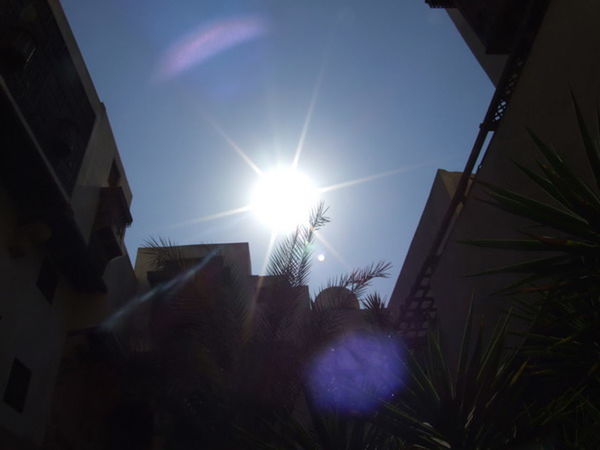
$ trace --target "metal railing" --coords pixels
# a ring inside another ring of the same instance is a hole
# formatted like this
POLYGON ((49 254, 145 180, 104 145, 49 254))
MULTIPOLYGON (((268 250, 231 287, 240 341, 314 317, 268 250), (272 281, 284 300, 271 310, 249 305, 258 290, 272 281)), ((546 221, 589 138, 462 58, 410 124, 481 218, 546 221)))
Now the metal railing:
POLYGON ((425 0, 426 3, 432 8, 451 8, 455 7, 455 5, 454 0, 425 0))
MULTIPOLYGON (((453 196, 435 236, 429 251, 405 300, 401 305, 396 325, 399 332, 409 341, 417 341, 425 337, 430 323, 436 316, 435 300, 431 296, 431 281, 453 224, 459 212, 459 207, 466 201, 467 192, 473 178, 473 172, 489 133, 495 131, 505 115, 521 75, 549 0, 539 0, 532 3, 531 8, 520 32, 520 36, 514 49, 508 59, 496 90, 487 111, 453 196)), ((428 3, 438 3, 434 1, 428 3)))

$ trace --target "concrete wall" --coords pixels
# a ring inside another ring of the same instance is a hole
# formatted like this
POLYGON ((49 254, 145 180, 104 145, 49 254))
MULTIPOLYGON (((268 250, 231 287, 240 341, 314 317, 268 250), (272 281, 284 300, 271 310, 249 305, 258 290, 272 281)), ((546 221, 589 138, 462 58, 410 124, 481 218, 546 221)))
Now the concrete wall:
POLYGON ((440 169, 436 174, 431 190, 401 270, 389 302, 390 307, 398 308, 409 294, 415 279, 428 254, 454 193, 461 174, 460 172, 450 172, 440 169))
MULTIPOLYGON (((37 241, 19 227, 15 207, 7 192, 0 188, 0 440, 0 448, 4 448, 4 433, 23 443, 39 445, 43 440, 54 389, 61 362, 67 332, 96 325, 135 295, 136 281, 132 266, 127 255, 111 260, 103 276, 108 293, 86 294, 74 290, 63 276, 59 274, 58 285, 50 303, 36 286, 42 264, 48 255, 41 238, 37 241), (32 371, 24 408, 20 413, 2 401, 15 357, 32 371)), ((104 106, 99 100, 76 43, 58 1, 50 0, 49 2, 96 115, 96 119, 71 199, 74 216, 86 240, 90 237, 97 210, 100 188, 107 186, 111 165, 115 162, 121 174, 120 185, 123 189, 127 203, 131 204, 131 193, 118 152, 104 106)), ((55 398, 59 405, 61 398, 55 398)))
POLYGON ((75 218, 85 238, 89 239, 93 227, 99 201, 100 189, 109 185, 108 180, 111 167, 115 161, 121 175, 119 185, 123 190, 128 203, 131 204, 132 196, 118 152, 106 112, 103 105, 96 116, 96 120, 72 195, 71 202, 75 218))
MULTIPOLYGON (((600 94, 600 29, 597 22, 600 17, 600 3, 594 0, 555 0, 551 3, 507 112, 488 149, 476 178, 541 199, 546 197, 514 166, 512 159, 533 168, 539 156, 526 132, 526 127, 530 127, 545 141, 554 144, 578 169, 582 177, 590 178, 569 94, 572 89, 591 125, 600 94)), ((479 186, 475 186, 454 226, 432 282, 444 344, 452 355, 456 355, 469 301, 473 295, 476 315, 492 322, 507 304, 506 300, 493 293, 506 285, 514 278, 506 276, 467 278, 466 275, 522 260, 530 255, 469 247, 455 243, 459 240, 481 238, 505 238, 519 236, 517 229, 530 225, 517 218, 497 210, 477 200, 485 195, 479 186)))
POLYGON ((73 35, 63 10, 58 0, 49 0, 49 4, 62 34, 69 52, 83 85, 91 105, 96 115, 96 119, 78 176, 76 185, 72 195, 72 203, 74 214, 84 236, 89 239, 98 202, 99 189, 108 185, 108 175, 113 161, 117 163, 121 176, 119 184, 123 189, 129 205, 132 200, 132 195, 112 131, 104 104, 100 101, 76 41, 73 35))
MULTIPOLYGON (((233 267, 243 279, 251 275, 250 255, 248 243, 225 243, 223 244, 202 244, 194 245, 176 246, 176 250, 181 257, 187 259, 200 259, 217 249, 218 255, 222 256, 226 266, 233 267)), ((143 292, 149 290, 150 286, 147 279, 147 272, 156 270, 153 264, 153 250, 146 248, 139 248, 137 254, 135 265, 135 273, 138 279, 139 289, 143 292)))
MULTIPOLYGON (((105 272, 104 278, 108 288, 108 294, 85 294, 75 291, 60 274, 56 291, 50 303, 36 286, 42 262, 48 256, 43 247, 32 243, 23 243, 15 232, 17 223, 13 206, 5 191, 0 188, 0 284, 2 291, 0 298, 0 396, 0 429, 9 430, 11 434, 29 443, 40 444, 44 437, 45 428, 52 401, 52 395, 63 354, 63 346, 68 332, 96 325, 135 295, 136 282, 129 258, 125 256, 111 260, 105 272), (7 385, 10 371, 15 357, 31 370, 31 380, 28 388, 23 412, 16 411, 2 400, 7 385), (11 251, 14 247, 15 239, 19 240, 19 254, 15 256, 11 251)), ((60 403, 60 398, 54 400, 60 403)))
POLYGON ((30 245, 18 256, 11 255, 9 250, 12 246, 15 234, 16 220, 10 200, 4 190, 0 190, 0 285, 3 291, 0 300, 0 393, 4 395, 13 361, 17 357, 32 373, 24 408, 22 413, 16 411, 0 399, 0 428, 5 428, 26 441, 38 443, 42 440, 53 388, 60 361, 65 334, 65 305, 71 293, 64 279, 60 278, 52 303, 45 298, 36 286, 39 270, 46 255, 39 246, 30 245))

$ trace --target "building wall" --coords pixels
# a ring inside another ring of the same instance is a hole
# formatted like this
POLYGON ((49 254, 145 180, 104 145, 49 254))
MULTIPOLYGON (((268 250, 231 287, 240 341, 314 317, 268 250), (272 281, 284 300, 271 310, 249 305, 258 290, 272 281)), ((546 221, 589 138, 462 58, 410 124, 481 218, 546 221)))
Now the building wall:
MULTIPOLYGON (((242 279, 249 277, 251 274, 250 256, 248 243, 226 243, 222 244, 206 244, 175 246, 177 254, 186 259, 196 259, 200 260, 215 250, 219 256, 223 257, 224 264, 229 267, 233 267, 238 272, 242 279)), ((135 273, 138 280, 140 292, 148 291, 150 287, 147 276, 148 272, 156 270, 153 263, 153 250, 146 248, 139 248, 135 263, 135 273)))
POLYGON ((450 172, 439 169, 436 174, 431 190, 405 259, 400 273, 391 296, 389 304, 392 308, 398 308, 409 294, 413 283, 431 248, 432 242, 436 235, 454 193, 461 174, 460 172, 450 172))
MULTIPOLYGON (((600 3, 593 0, 552 0, 504 119, 492 139, 477 176, 481 180, 498 185, 541 199, 546 199, 514 165, 513 160, 530 167, 535 167, 535 162, 539 157, 526 131, 528 126, 545 141, 554 144, 578 170, 582 177, 590 179, 569 93, 572 89, 591 125, 600 94, 600 32, 597 25, 600 14, 600 3)), ((460 240, 482 238, 506 238, 519 236, 517 229, 531 225, 478 201, 486 195, 477 184, 472 190, 460 215, 454 225, 432 281, 432 291, 438 310, 438 319, 445 345, 450 355, 456 355, 469 301, 473 297, 476 316, 493 321, 507 305, 506 300, 493 293, 505 286, 514 278, 508 276, 494 276, 467 278, 466 275, 522 260, 531 255, 470 247, 456 243, 460 240)))
MULTIPOLYGON (((125 254, 108 262, 102 278, 106 287, 105 292, 83 292, 74 288, 71 282, 57 270, 57 284, 51 299, 47 299, 37 285, 42 267, 53 258, 45 244, 52 235, 52 231, 43 222, 23 225, 19 212, 22 206, 0 184, 0 448, 11 439, 15 448, 40 445, 43 441, 52 402, 60 406, 61 399, 53 396, 68 332, 98 325, 117 308, 133 297, 136 290, 136 281, 129 257, 125 254), (11 391, 9 378, 16 357, 30 374, 30 380, 27 384, 23 411, 18 411, 7 402, 7 391, 11 391)), ((57 0, 48 1, 96 117, 92 133, 88 142, 69 203, 79 232, 88 243, 96 216, 101 188, 107 186, 111 167, 114 161, 121 174, 120 183, 127 204, 131 204, 131 193, 103 104, 99 100, 76 43, 57 0)), ((34 85, 31 92, 25 91, 24 95, 32 96, 35 89, 42 88, 34 85)), ((0 81, 4 87, 3 73, 0 73, 0 81)), ((47 67, 50 72, 59 68, 47 67)), ((32 21, 37 17, 28 13, 32 21)), ((2 151, 20 151, 16 148, 2 151)), ((41 152, 49 151, 42 146, 41 152)))
POLYGON ((132 200, 132 195, 118 151, 104 105, 100 104, 96 117, 96 120, 79 173, 77 183, 73 191, 71 202, 75 218, 86 240, 90 237, 96 216, 101 188, 109 186, 108 180, 112 164, 115 163, 120 174, 119 185, 123 190, 129 205, 132 200))
MULTIPOLYGON (((13 206, 4 190, 0 190, 0 284, 2 291, 0 299, 0 392, 3 396, 0 402, 0 426, 26 442, 37 444, 42 442, 50 408, 54 386, 61 360, 62 351, 67 332, 74 326, 81 323, 81 315, 91 316, 90 310, 99 309, 105 311, 106 295, 83 294, 74 290, 63 276, 57 273, 57 286, 51 297, 47 298, 37 285, 41 268, 49 256, 43 246, 32 242, 19 242, 19 254, 14 254, 16 219, 13 206), (6 393, 12 366, 16 358, 31 372, 31 378, 26 388, 26 395, 23 410, 19 412, 6 402, 6 393), (90 308, 95 302, 96 308, 90 308)), ((98 323, 97 313, 91 322, 98 323)))

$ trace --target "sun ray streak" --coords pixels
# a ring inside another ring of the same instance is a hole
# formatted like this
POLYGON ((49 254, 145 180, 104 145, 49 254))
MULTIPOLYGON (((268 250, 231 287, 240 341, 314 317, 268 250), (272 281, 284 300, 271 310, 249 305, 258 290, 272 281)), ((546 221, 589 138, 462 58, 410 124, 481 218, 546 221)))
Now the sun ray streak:
POLYGON ((368 176, 351 180, 336 184, 321 188, 318 190, 322 193, 345 188, 368 182, 387 177, 399 174, 408 172, 430 165, 430 163, 421 163, 416 165, 405 166, 397 169, 391 170, 368 176))
POLYGON ((320 243, 338 260, 347 271, 351 271, 352 270, 350 266, 336 249, 324 238, 320 232, 315 231, 315 236, 320 243))
POLYGON ((258 175, 262 175, 262 171, 231 137, 230 137, 216 121, 203 112, 200 112, 205 121, 210 124, 217 133, 222 137, 223 137, 228 144, 248 165, 251 169, 255 171, 258 175))
POLYGON ((331 29, 323 53, 321 63, 313 91, 310 100, 309 105, 297 147, 295 151, 292 167, 297 168, 299 161, 304 145, 304 144, 313 113, 320 91, 324 75, 329 58, 333 42, 333 37, 336 30, 335 24, 331 29))
POLYGON ((256 306, 260 292, 263 286, 265 273, 268 266, 269 260, 275 243, 276 237, 276 232, 271 233, 269 242, 261 270, 258 275, 256 284, 254 292, 252 296, 250 304, 249 317, 252 318, 256 311, 256 306))
POLYGON ((247 205, 242 207, 229 210, 198 218, 196 218, 174 224, 168 227, 169 229, 182 227, 195 224, 219 219, 247 212, 251 210, 251 205, 247 205))
POLYGON ((277 235, 277 233, 273 232, 272 231, 270 238, 266 253, 265 252, 265 257, 262 268, 260 273, 263 274, 266 272, 269 262, 274 246, 277 235))
POLYGON ((148 301, 158 296, 167 294, 172 296, 193 277, 197 273, 203 269, 214 256, 218 253, 219 249, 217 247, 198 263, 193 266, 173 279, 164 283, 158 285, 146 293, 135 297, 125 305, 109 317, 102 323, 101 327, 108 329, 114 327, 119 320, 123 318, 148 301))
POLYGON ((325 59, 324 59, 320 68, 314 88, 312 94, 307 112, 301 132, 298 144, 296 148, 292 165, 293 169, 297 167, 301 155, 308 130, 312 117, 321 86, 325 67, 325 59))

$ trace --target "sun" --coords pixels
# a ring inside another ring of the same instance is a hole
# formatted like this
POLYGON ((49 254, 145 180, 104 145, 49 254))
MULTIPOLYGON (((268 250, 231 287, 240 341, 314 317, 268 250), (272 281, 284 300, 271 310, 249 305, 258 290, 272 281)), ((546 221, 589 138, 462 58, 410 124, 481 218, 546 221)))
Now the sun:
POLYGON ((271 228, 275 232, 287 232, 294 229, 299 225, 305 224, 309 218, 310 212, 317 202, 319 197, 319 192, 312 180, 298 170, 291 168, 280 168, 262 174, 252 192, 251 209, 260 221, 271 228))

